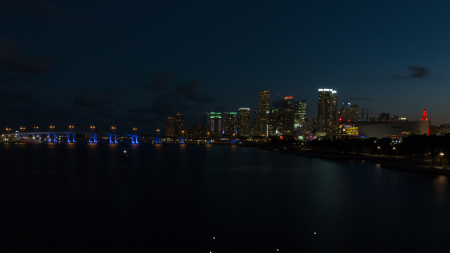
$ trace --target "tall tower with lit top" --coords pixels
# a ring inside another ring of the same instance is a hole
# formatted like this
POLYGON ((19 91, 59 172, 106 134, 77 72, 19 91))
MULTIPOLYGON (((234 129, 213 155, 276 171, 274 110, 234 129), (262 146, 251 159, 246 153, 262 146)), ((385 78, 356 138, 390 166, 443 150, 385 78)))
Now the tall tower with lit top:
POLYGON ((427 116, 427 111, 426 113, 425 107, 422 114, 421 122, 422 121, 428 121, 428 125, 427 130, 428 128, 427 133, 427 137, 429 134, 429 132, 430 122, 427 116))
POLYGON ((427 113, 424 107, 423 113, 423 117, 422 115, 421 121, 426 120, 428 120, 427 115, 427 113))

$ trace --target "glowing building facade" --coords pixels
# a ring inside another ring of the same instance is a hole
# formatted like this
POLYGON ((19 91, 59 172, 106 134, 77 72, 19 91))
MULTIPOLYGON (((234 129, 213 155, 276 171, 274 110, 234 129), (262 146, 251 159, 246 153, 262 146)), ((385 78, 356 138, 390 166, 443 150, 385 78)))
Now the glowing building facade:
POLYGON ((258 116, 259 120, 258 124, 258 128, 257 132, 258 132, 260 136, 267 136, 270 122, 270 91, 268 90, 262 90, 264 91, 260 91, 258 101, 258 116))
POLYGON ((283 110, 280 108, 272 108, 270 114, 271 136, 278 136, 282 135, 283 131, 283 110))
POLYGON ((305 121, 306 115, 306 100, 302 100, 304 101, 299 101, 294 103, 294 129, 296 132, 298 128, 302 126, 302 125, 305 121))
POLYGON ((237 134, 237 112, 223 112, 223 129, 222 131, 224 135, 231 136, 234 134, 237 134))
POLYGON ((250 136, 260 136, 261 134, 261 130, 259 122, 259 115, 258 111, 255 110, 253 116, 253 123, 252 130, 250 134, 250 136))
POLYGON ((205 125, 201 122, 194 124, 193 127, 194 134, 194 138, 201 138, 206 137, 206 129, 205 125))
POLYGON ((174 117, 175 125, 175 133, 176 137, 184 137, 184 118, 182 114, 178 112, 176 116, 174 117))
POLYGON ((318 112, 318 125, 319 131, 332 132, 338 130, 339 126, 338 121, 339 121, 338 116, 338 100, 337 91, 330 89, 319 89, 318 112))
POLYGON ((238 131, 238 135, 241 137, 249 137, 250 133, 250 108, 240 108, 239 111, 239 116, 238 131))
POLYGON ((172 117, 168 117, 166 120, 166 136, 171 137, 176 137, 175 134, 175 119, 172 117))
POLYGON ((293 96, 285 96, 283 100, 283 135, 289 136, 293 136, 294 134, 294 103, 293 96))
POLYGON ((349 118, 351 122, 360 122, 361 120, 360 121, 359 110, 359 106, 358 104, 354 104, 352 105, 351 105, 349 113, 349 118))
POLYGON ((209 132, 209 137, 215 137, 217 138, 222 136, 222 113, 220 112, 206 112, 207 116, 207 135, 209 132))

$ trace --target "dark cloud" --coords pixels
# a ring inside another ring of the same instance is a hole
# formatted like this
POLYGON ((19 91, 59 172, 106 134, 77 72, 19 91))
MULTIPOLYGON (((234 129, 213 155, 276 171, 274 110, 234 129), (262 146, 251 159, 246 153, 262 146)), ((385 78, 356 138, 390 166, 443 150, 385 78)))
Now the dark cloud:
POLYGON ((54 4, 45 3, 41 1, 35 0, 0 0, 0 10, 10 13, 20 14, 19 15, 32 17, 51 18, 63 20, 76 24, 87 25, 90 21, 88 18, 71 14, 67 8, 63 6, 54 4))
MULTIPOLYGON (((128 93, 128 91, 121 87, 117 86, 110 89, 106 89, 100 90, 96 88, 88 88, 83 90, 80 95, 77 95, 71 98, 75 107, 90 108, 98 108, 106 106, 104 105, 116 104, 116 100, 115 97, 128 93)), ((119 103, 119 107, 124 107, 124 105, 119 103)))
POLYGON ((173 89, 172 88, 173 85, 170 83, 172 80, 173 76, 171 72, 154 71, 151 78, 151 81, 145 81, 139 86, 155 91, 160 91, 173 89))
POLYGON ((185 85, 181 84, 178 87, 178 92, 185 94, 187 100, 189 100, 193 102, 201 105, 204 103, 211 103, 216 101, 216 99, 206 94, 202 89, 202 84, 198 79, 194 79, 189 82, 189 83, 185 85))
POLYGON ((0 66, 2 78, 16 81, 27 82, 32 81, 35 76, 41 75, 45 73, 50 71, 52 64, 56 61, 55 58, 48 57, 27 55, 20 50, 17 45, 12 39, 6 38, 0 38, 0 66))
MULTIPOLYGON (((149 105, 142 105, 129 109, 128 112, 132 114, 140 114, 139 117, 150 115, 154 116, 157 121, 164 123, 166 118, 174 115, 178 112, 181 112, 185 117, 186 122, 196 119, 206 111, 205 104, 216 102, 216 98, 213 97, 206 93, 200 80, 194 79, 187 83, 178 83, 167 88, 158 90, 162 91, 151 101, 149 105)), ((163 75, 161 79, 167 81, 167 75, 163 75)), ((153 88, 162 86, 152 86, 153 88)))
POLYGON ((428 69, 424 67, 415 66, 411 66, 407 68, 412 72, 408 75, 406 74, 400 75, 402 74, 392 74, 390 77, 390 78, 399 80, 403 80, 411 78, 425 78, 428 74, 428 69))
POLYGON ((427 68, 415 66, 410 66, 409 69, 413 72, 409 75, 413 78, 423 78, 427 76, 428 72, 427 68))

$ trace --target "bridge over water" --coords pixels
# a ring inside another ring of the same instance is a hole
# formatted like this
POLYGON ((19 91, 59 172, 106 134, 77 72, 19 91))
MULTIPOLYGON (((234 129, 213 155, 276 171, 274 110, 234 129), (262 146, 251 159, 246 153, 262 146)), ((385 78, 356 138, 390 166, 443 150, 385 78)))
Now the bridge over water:
MULTIPOLYGON (((11 133, 3 134, 10 138, 12 137, 19 138, 23 137, 28 138, 29 136, 36 137, 40 142, 42 137, 47 137, 47 142, 51 143, 51 142, 55 143, 58 142, 57 137, 59 135, 67 136, 67 142, 71 143, 76 141, 76 135, 88 136, 89 143, 99 143, 99 136, 109 136, 109 143, 113 144, 118 143, 117 138, 120 137, 131 137, 131 143, 135 144, 139 144, 139 138, 146 137, 152 137, 155 139, 155 143, 161 143, 161 138, 158 136, 154 136, 131 134, 100 133, 90 132, 85 132, 75 131, 73 132, 39 132, 11 133)), ((184 140, 181 142, 184 143, 184 140)))

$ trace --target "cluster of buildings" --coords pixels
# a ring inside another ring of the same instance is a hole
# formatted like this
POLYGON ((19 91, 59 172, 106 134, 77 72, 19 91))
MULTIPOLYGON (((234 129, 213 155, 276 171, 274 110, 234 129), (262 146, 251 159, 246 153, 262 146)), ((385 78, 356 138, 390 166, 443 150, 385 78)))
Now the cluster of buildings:
MULTIPOLYGON (((237 111, 232 112, 222 112, 206 111, 206 122, 195 123, 192 128, 184 125, 183 115, 179 113, 173 117, 168 117, 166 121, 166 137, 182 137, 194 139, 209 138, 222 138, 226 139, 279 137, 296 138, 303 140, 320 138, 348 136, 361 138, 368 137, 385 138, 383 137, 400 138, 413 134, 430 134, 429 122, 425 110, 421 121, 409 121, 405 118, 399 118, 397 114, 380 113, 379 117, 369 117, 369 109, 361 109, 361 118, 359 104, 352 104, 348 102, 339 103, 337 91, 332 89, 318 89, 318 109, 317 118, 306 117, 307 104, 305 100, 295 101, 293 96, 287 96, 282 99, 278 99, 271 106, 270 99, 270 90, 260 91, 258 97, 258 109, 253 111, 253 121, 250 120, 251 112, 250 108, 241 108, 237 111)), ((431 128, 434 132, 439 133, 445 131, 440 129, 447 129, 450 133, 450 124, 449 127, 431 128)))
MULTIPOLYGON (((292 137, 296 136, 298 130, 306 125, 306 101, 294 101, 293 96, 287 96, 281 101, 278 99, 274 105, 270 106, 270 91, 264 90, 259 93, 258 102, 258 110, 253 110, 253 122, 250 121, 251 112, 250 108, 241 108, 237 111, 225 112, 219 112, 207 111, 205 126, 202 122, 194 124, 192 128, 188 126, 183 127, 183 117, 179 112, 176 116, 167 118, 166 123, 166 136, 171 137, 204 138, 244 138, 281 136, 292 137)), ((313 120, 309 118, 310 128, 312 129, 313 120)))

